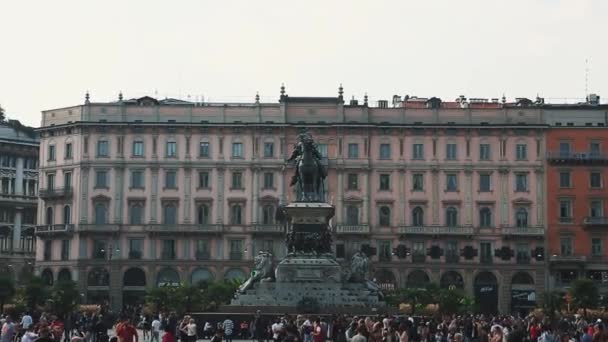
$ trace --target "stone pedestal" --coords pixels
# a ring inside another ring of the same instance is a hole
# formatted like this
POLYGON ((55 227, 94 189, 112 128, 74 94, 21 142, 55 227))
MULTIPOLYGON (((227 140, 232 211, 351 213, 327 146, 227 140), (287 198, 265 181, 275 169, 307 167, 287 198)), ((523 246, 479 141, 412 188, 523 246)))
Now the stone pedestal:
POLYGON ((338 262, 331 257, 327 256, 303 255, 289 255, 277 265, 276 272, 276 282, 283 283, 303 282, 312 283, 339 283, 343 280, 341 278, 342 272, 341 267, 338 262))

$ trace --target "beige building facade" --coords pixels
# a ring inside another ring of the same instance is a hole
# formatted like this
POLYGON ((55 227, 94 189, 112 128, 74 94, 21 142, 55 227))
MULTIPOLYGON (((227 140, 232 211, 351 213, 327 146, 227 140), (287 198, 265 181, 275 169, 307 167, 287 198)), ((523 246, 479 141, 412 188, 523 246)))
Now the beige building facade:
POLYGON ((278 259, 285 254, 283 227, 273 220, 276 208, 294 197, 288 185, 294 169, 285 165, 299 131, 306 127, 316 140, 329 170, 327 185, 331 203, 337 208, 333 223, 335 256, 346 263, 355 250, 363 249, 371 255, 375 279, 385 288, 420 286, 433 281, 446 288, 461 288, 477 299, 482 311, 526 311, 545 287, 547 276, 545 264, 546 197, 545 180, 545 106, 524 101, 512 103, 461 98, 453 102, 415 98, 397 99, 392 103, 344 102, 342 90, 333 98, 289 97, 282 88, 278 103, 217 104, 143 98, 97 104, 87 97, 84 104, 42 112, 40 156, 40 196, 38 213, 36 271, 51 282, 63 278, 76 279, 89 302, 105 302, 115 307, 138 303, 148 287, 248 276, 253 255, 262 250, 271 251, 278 259))

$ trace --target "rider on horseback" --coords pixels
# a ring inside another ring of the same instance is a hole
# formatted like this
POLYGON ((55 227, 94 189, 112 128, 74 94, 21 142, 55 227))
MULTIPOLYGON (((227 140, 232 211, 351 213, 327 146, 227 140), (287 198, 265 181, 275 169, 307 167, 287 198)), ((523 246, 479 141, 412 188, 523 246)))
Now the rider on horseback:
MULTIPOLYGON (((304 145, 308 143, 312 145, 312 151, 313 155, 316 160, 320 175, 324 178, 326 175, 326 171, 321 163, 322 157, 315 144, 311 134, 307 132, 301 132, 298 137, 298 142, 295 146, 291 156, 286 162, 290 162, 297 159, 300 160, 303 154, 304 150, 304 145)), ((299 179, 298 175, 297 166, 295 173, 291 180, 290 185, 291 186, 295 185, 299 179)))

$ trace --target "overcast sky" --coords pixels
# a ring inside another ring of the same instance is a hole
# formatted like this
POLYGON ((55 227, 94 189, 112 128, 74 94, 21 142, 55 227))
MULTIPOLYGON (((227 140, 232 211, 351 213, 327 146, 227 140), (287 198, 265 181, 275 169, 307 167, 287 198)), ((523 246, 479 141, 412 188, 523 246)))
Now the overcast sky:
POLYGON ((160 1, 79 1, 1 1, 0 5, 0 103, 10 116, 30 125, 39 126, 41 110, 81 104, 88 89, 93 101, 114 101, 122 89, 125 98, 152 95, 195 99, 203 94, 207 100, 253 101, 257 90, 266 101, 276 101, 282 81, 291 96, 336 96, 339 83, 343 83, 345 96, 361 98, 366 91, 372 99, 390 99, 393 94, 441 97, 449 101, 461 94, 471 97, 506 97, 585 98, 585 59, 589 61, 588 91, 608 97, 608 0, 505 0, 333 1, 329 0, 235 1, 226 0, 160 1))

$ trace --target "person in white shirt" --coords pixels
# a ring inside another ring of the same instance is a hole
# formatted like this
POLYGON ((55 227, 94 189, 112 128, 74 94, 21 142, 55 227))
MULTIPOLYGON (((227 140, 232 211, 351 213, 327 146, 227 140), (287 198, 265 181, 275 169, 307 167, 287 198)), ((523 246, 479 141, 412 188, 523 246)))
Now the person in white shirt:
POLYGON ((21 339, 21 342, 32 342, 38 338, 38 335, 33 332, 34 328, 33 324, 29 323, 31 324, 29 325, 21 339))
POLYGON ((197 336, 196 337, 197 331, 197 326, 194 319, 191 318, 186 326, 187 341, 190 342, 196 342, 197 336))
POLYGON ((159 319, 157 318, 153 320, 151 324, 151 337, 150 342, 155 342, 153 341, 160 342, 159 338, 160 332, 161 323, 159 319))
POLYGON ((210 321, 207 321, 204 326, 203 333, 204 334, 203 338, 206 339, 210 339, 213 335, 213 326, 210 321))
POLYGON ((33 320, 29 313, 27 313, 22 317, 21 322, 21 326, 24 330, 28 330, 29 327, 33 324, 33 320))

